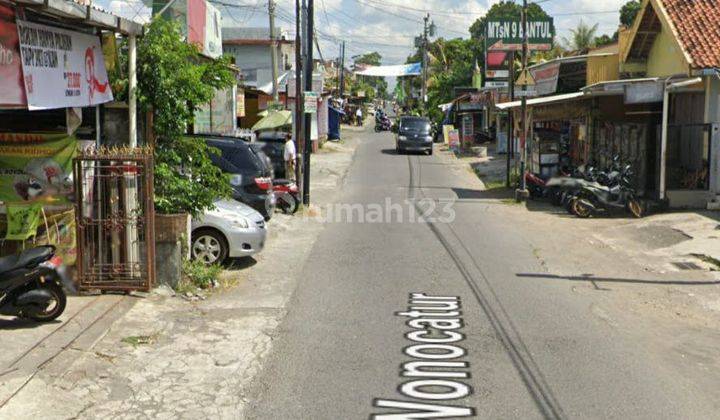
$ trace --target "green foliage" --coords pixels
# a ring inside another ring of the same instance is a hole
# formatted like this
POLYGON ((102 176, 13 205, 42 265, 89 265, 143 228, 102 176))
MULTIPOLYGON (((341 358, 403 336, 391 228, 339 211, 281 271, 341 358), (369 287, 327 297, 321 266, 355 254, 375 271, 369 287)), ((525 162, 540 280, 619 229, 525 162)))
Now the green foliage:
POLYGON ((382 56, 377 52, 370 52, 372 53, 367 53, 354 58, 353 60, 356 65, 360 64, 361 65, 366 65, 379 66, 382 60, 382 56))
MULTIPOLYGON (((507 1, 501 1, 492 5, 486 15, 476 20, 471 26, 469 30, 473 39, 480 40, 485 39, 485 30, 487 19, 521 19, 522 5, 509 0, 507 1)), ((535 3, 528 4, 528 19, 530 20, 550 17, 541 6, 535 3)))
POLYGON ((183 263, 183 277, 181 286, 184 288, 193 287, 203 289, 211 288, 217 280, 219 275, 222 270, 222 267, 218 265, 207 265, 198 260, 185 260, 183 263))
MULTIPOLYGON (((451 101, 454 97, 454 87, 465 86, 471 86, 475 60, 482 62, 482 43, 475 39, 462 39, 458 38, 447 40, 439 37, 436 41, 429 42, 428 49, 429 60, 428 65, 428 95, 427 114, 433 121, 440 122, 443 115, 438 105, 451 101)), ((418 50, 407 59, 407 63, 417 62, 421 60, 421 50, 418 50)), ((420 78, 412 78, 409 83, 418 90, 421 82, 420 78)))
POLYGON ((155 208, 162 213, 189 213, 194 216, 212 207, 215 200, 230 195, 230 186, 226 177, 211 163, 208 146, 201 139, 185 137, 197 106, 208 103, 212 98, 216 89, 229 88, 234 82, 234 75, 228 66, 229 60, 226 56, 216 61, 202 57, 197 46, 186 43, 182 38, 180 30, 176 23, 161 18, 153 21, 149 26, 146 34, 138 44, 138 98, 141 109, 153 112, 154 129, 156 136, 155 159, 155 208))
MULTIPOLYGON (((384 77, 367 77, 359 76, 358 82, 351 89, 350 91, 365 90, 367 96, 367 87, 371 88, 373 98, 377 96, 383 98, 387 96, 388 84, 384 77)), ((356 65, 363 65, 378 66, 382 64, 382 56, 377 52, 371 52, 353 58, 354 64, 356 65)))
POLYGON ((203 139, 192 137, 181 137, 172 142, 158 142, 156 147, 155 178, 155 208, 160 213, 169 214, 185 212, 197 217, 205 209, 212 208, 213 204, 218 198, 230 196, 231 190, 228 178, 211 162, 209 153, 220 153, 214 149, 209 148, 203 139))
POLYGON ((596 34, 599 24, 590 26, 581 20, 580 21, 575 29, 571 29, 571 39, 563 38, 563 39, 568 48, 575 50, 582 50, 594 47, 595 45, 596 34))
POLYGON ((620 23, 628 27, 632 25, 636 16, 640 10, 641 6, 641 2, 636 0, 630 0, 621 7, 620 12, 620 23))
POLYGON ((606 34, 604 34, 600 36, 594 38, 594 42, 593 42, 596 47, 599 47, 617 42, 618 40, 618 32, 616 31, 613 35, 612 37, 606 34))

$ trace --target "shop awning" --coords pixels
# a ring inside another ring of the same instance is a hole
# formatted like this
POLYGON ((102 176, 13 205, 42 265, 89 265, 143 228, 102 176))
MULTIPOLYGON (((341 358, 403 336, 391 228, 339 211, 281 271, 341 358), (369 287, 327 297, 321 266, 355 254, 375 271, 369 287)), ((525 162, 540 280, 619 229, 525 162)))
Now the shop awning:
POLYGON ((258 121, 251 129, 252 131, 256 131, 276 129, 282 127, 292 125, 292 119, 293 115, 291 111, 285 110, 281 110, 279 111, 275 111, 270 113, 265 117, 258 121))
POLYGON ((59 18, 72 19, 76 19, 85 24, 120 33, 126 35, 130 34, 141 35, 143 32, 143 25, 135 21, 120 17, 104 10, 89 2, 84 2, 69 0, 24 0, 16 2, 20 5, 39 10, 43 13, 49 14, 59 18))
MULTIPOLYGON (((584 92, 574 92, 572 93, 555 95, 537 98, 527 99, 527 105, 538 105, 559 102, 578 99, 586 95, 584 92)), ((501 110, 505 110, 520 107, 521 105, 521 101, 516 101, 508 102, 496 104, 496 108, 501 110)))

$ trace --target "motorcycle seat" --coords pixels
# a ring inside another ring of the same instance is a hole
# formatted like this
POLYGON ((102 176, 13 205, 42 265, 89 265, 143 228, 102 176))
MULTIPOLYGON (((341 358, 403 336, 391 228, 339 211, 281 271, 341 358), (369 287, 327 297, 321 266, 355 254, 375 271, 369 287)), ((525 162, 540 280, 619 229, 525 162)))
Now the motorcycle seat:
POLYGON ((21 253, 0 258, 0 273, 8 272, 20 268, 28 266, 34 266, 49 259, 53 254, 55 250, 53 246, 40 246, 25 251, 21 253))

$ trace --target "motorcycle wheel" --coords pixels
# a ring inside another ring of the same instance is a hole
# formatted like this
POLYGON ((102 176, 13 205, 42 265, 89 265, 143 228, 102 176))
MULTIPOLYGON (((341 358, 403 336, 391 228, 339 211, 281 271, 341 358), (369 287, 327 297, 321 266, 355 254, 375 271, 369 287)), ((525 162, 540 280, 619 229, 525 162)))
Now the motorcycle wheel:
POLYGON ((577 217, 582 218, 588 218, 594 213, 591 207, 584 202, 586 201, 579 199, 575 199, 572 206, 573 208, 573 212, 577 217))
POLYGON ((374 130, 376 133, 381 131, 381 128, 377 126, 375 126, 374 130))
POLYGON ((628 203, 627 204, 627 210, 636 218, 642 218, 644 214, 642 204, 636 199, 630 199, 628 203))
POLYGON ((567 212, 574 215, 574 203, 577 199, 576 197, 568 195, 563 198, 563 204, 567 212))
POLYGON ((60 316, 64 312, 66 305, 66 295, 62 287, 52 281, 49 281, 42 284, 41 287, 50 293, 53 297, 53 301, 46 308, 37 308, 34 310, 27 311, 24 315, 33 320, 40 322, 49 322, 54 320, 60 316))
POLYGON ((280 197, 279 202, 279 206, 282 212, 289 215, 296 213, 299 207, 298 204, 298 199, 292 194, 287 193, 280 197))

